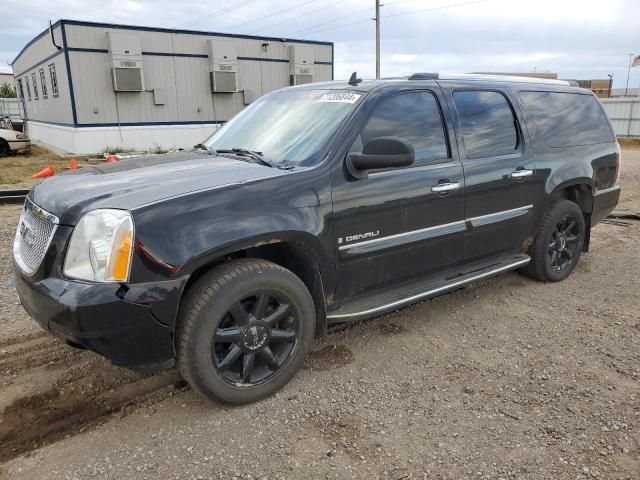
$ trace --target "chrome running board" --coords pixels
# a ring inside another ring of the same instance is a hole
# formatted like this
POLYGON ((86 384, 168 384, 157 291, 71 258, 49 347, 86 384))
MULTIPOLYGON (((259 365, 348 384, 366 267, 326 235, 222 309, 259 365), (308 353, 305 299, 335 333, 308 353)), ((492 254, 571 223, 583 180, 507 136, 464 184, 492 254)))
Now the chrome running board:
POLYGON ((458 276, 453 280, 434 282, 426 289, 417 293, 411 293, 405 297, 399 298, 380 304, 353 311, 349 304, 327 315, 327 320, 331 323, 337 323, 345 321, 354 321, 379 315, 447 292, 472 282, 525 266, 530 262, 530 256, 522 254, 523 255, 511 256, 502 261, 494 262, 488 267, 477 269, 469 273, 458 276))

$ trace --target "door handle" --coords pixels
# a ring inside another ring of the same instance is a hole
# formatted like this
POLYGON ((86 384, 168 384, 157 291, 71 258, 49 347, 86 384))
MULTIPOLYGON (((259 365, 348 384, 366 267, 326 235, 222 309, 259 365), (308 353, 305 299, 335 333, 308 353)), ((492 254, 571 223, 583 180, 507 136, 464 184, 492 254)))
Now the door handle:
POLYGON ((460 188, 460 183, 441 183, 431 187, 431 191, 439 193, 452 191, 460 188))
POLYGON ((511 173, 511 177, 514 178, 521 178, 528 177, 533 175, 533 170, 525 169, 520 169, 522 170, 517 170, 511 173))

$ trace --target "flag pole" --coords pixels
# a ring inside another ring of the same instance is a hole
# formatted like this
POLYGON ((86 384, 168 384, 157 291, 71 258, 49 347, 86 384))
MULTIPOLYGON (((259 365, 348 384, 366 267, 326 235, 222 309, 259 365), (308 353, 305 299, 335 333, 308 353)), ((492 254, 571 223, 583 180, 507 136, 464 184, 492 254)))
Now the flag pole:
POLYGON ((626 83, 625 92, 625 98, 627 97, 628 91, 629 82, 630 76, 630 72, 631 66, 633 59, 633 53, 628 53, 629 57, 628 70, 626 83))

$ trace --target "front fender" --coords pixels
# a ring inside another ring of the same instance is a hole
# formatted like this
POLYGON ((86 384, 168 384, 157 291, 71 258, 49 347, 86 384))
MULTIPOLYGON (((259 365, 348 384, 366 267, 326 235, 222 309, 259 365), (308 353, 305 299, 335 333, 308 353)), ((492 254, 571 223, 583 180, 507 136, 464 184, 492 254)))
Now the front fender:
POLYGON ((321 265, 330 262, 332 243, 327 221, 331 209, 328 177, 324 177, 323 172, 313 169, 281 178, 275 178, 227 189, 199 192, 145 207, 134 211, 135 234, 136 238, 131 274, 132 282, 148 282, 187 276, 212 260, 239 250, 274 243, 295 241, 301 242, 315 252, 321 265))

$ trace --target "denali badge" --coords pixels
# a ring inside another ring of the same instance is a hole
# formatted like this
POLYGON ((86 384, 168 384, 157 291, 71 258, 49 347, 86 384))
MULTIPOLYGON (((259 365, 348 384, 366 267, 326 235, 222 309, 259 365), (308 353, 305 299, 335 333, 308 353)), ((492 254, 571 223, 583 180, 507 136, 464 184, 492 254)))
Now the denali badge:
MULTIPOLYGON (((344 242, 348 243, 353 241, 369 239, 377 237, 381 233, 377 230, 360 234, 349 235, 344 238, 344 242)), ((338 240, 338 244, 343 244, 343 239, 341 236, 338 240)))

